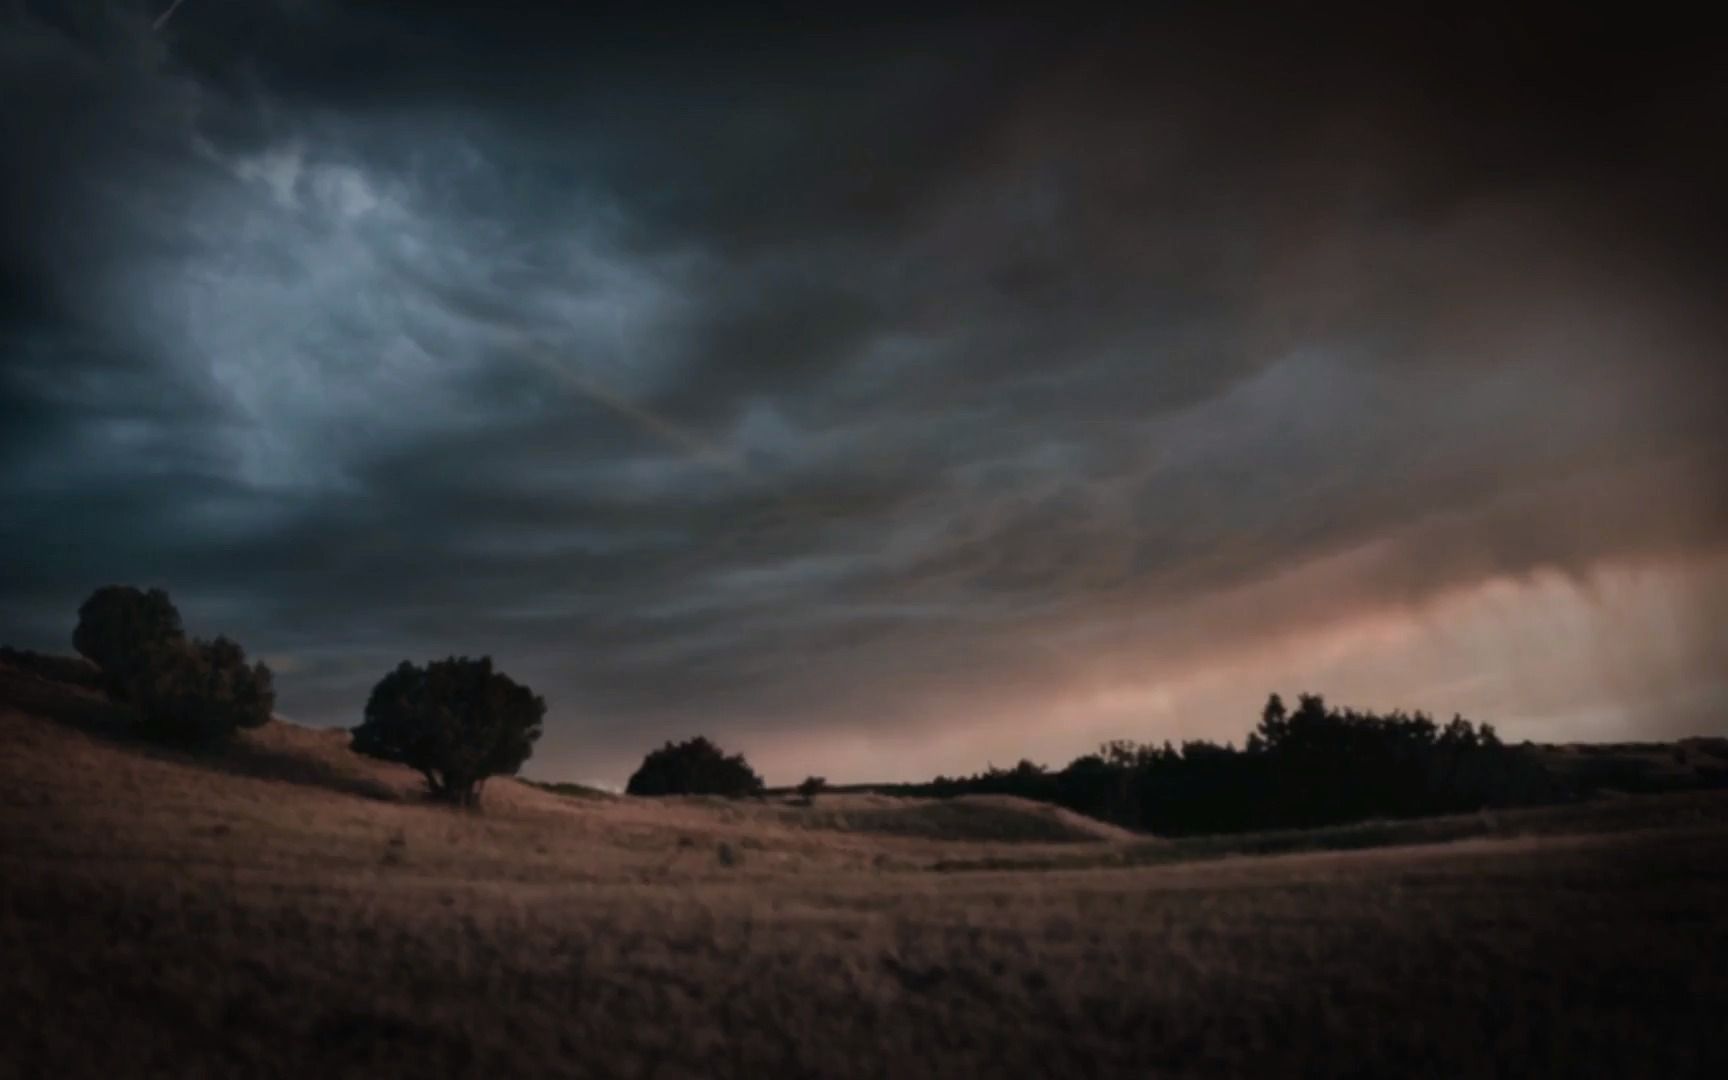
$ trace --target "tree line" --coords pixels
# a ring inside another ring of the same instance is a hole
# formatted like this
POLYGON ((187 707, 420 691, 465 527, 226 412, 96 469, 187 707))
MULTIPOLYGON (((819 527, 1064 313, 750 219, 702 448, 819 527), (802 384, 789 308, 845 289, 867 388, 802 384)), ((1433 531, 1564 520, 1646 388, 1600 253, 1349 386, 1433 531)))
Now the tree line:
POLYGON ((1413 817, 1555 801, 1565 794, 1531 747, 1506 745, 1490 724, 1477 725, 1457 716, 1442 726, 1422 712, 1385 714, 1328 706, 1321 695, 1302 694, 1294 711, 1273 693, 1241 749, 1204 740, 1157 745, 1115 740, 1055 771, 1024 760, 1011 769, 993 767, 974 775, 880 789, 915 795, 1008 794, 1052 803, 1136 830, 1177 835, 1311 827, 1386 817, 1413 817))
MULTIPOLYGON (((1329 707, 1319 695, 1301 695, 1293 711, 1274 693, 1241 748, 1204 741, 1157 745, 1115 740, 1055 771, 1028 761, 963 777, 939 777, 928 783, 877 786, 878 791, 915 795, 1007 794, 1048 802, 1137 830, 1169 835, 1320 826, 1379 817, 1406 817, 1553 801, 1564 794, 1530 748, 1503 744, 1492 726, 1455 717, 1443 726, 1422 712, 1385 714, 1329 707)), ((109 585, 93 593, 80 609, 74 647, 99 668, 102 687, 132 709, 138 732, 154 739, 192 745, 209 743, 269 721, 275 700, 271 671, 228 638, 188 638, 179 613, 164 591, 109 585)), ((353 751, 416 769, 434 800, 475 807, 488 777, 516 774, 531 755, 547 709, 544 699, 495 668, 490 658, 450 657, 420 665, 404 661, 377 682, 350 737, 353 751)), ((631 795, 709 794, 738 797, 764 794, 763 780, 743 757, 700 737, 653 749, 627 783, 631 795)), ((827 785, 812 776, 796 789, 808 803, 827 785)))

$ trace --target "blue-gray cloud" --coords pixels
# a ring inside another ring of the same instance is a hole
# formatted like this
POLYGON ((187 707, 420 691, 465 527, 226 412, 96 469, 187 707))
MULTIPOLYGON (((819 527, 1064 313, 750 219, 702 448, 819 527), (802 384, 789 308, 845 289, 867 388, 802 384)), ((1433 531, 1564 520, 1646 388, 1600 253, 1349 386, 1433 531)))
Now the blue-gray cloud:
POLYGON ((9 12, 0 68, 7 109, 0 311, 5 638, 57 646, 84 591, 111 580, 167 584, 196 624, 230 632, 281 663, 283 708, 312 721, 349 722, 376 674, 402 656, 491 651, 553 700, 552 753, 615 771, 644 745, 686 729, 900 731, 933 699, 980 711, 1155 647, 1169 664, 1509 573, 1721 551, 1724 528, 1722 322, 1707 288, 1724 170, 1705 136, 1722 86, 1694 45, 1575 22, 1490 18, 1485 35, 1347 11, 1302 25, 1179 10, 1136 23, 1037 25, 986 19, 759 24, 711 15, 671 21, 424 5, 399 12, 288 2, 187 7, 156 32, 153 11, 127 4, 9 12), (1226 626, 1168 626, 1158 615, 1376 543, 1392 553, 1304 610, 1226 626))

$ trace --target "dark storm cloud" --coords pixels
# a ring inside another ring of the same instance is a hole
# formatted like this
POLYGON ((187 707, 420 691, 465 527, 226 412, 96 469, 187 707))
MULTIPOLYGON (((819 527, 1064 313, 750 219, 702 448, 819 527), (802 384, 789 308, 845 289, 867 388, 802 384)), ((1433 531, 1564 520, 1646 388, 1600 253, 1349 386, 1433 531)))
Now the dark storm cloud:
POLYGON ((473 5, 197 4, 153 32, 144 6, 13 7, 0 59, 7 109, 1 305, 6 637, 54 646, 82 592, 109 579, 168 584, 195 624, 231 632, 278 661, 287 712, 345 723, 380 669, 404 655, 490 651, 554 700, 553 756, 614 773, 648 741, 686 731, 898 731, 938 702, 978 714, 1150 653, 1186 665, 1290 630, 1291 617, 1174 616, 1315 561, 1372 549, 1359 575, 1303 602, 1303 617, 1326 622, 1556 565, 1581 578, 1605 560, 1704 556, 1723 549, 1723 325, 1710 290, 1727 176, 1708 136, 1724 96, 1700 37, 1544 12, 1411 18, 1337 7, 1280 20, 1215 5, 1166 7, 1132 21, 587 15, 473 5))

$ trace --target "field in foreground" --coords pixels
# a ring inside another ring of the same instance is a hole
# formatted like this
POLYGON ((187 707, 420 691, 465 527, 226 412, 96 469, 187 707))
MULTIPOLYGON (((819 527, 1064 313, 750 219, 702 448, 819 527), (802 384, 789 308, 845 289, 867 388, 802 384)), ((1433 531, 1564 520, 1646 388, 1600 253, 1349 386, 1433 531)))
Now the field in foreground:
POLYGON ((410 773, 348 755, 340 735, 273 724, 212 759, 147 748, 117 733, 115 711, 87 694, 0 670, 0 1070, 21 1076, 590 1075, 1707 1075, 1724 1063, 1728 969, 1728 799, 1719 794, 1661 796, 1488 819, 1385 827, 1360 850, 1295 851, 1291 837, 1245 849, 1287 853, 1219 857, 1227 847, 1156 842, 1011 799, 950 804, 847 796, 814 804, 568 798, 510 781, 493 783, 479 816, 418 803, 410 773))

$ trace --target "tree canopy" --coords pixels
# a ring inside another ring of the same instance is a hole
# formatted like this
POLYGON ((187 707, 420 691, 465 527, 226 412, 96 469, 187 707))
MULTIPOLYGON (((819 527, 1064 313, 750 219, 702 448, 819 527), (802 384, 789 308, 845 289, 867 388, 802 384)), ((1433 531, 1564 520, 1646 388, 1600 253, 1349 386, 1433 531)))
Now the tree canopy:
POLYGON ((706 737, 698 736, 680 743, 667 742, 664 746, 649 753, 627 783, 626 792, 633 795, 711 794, 731 797, 760 794, 764 789, 764 783, 741 754, 728 755, 706 737))
POLYGON ((543 699, 494 668, 490 658, 451 657, 420 666, 404 661, 375 686, 366 705, 363 723, 352 731, 352 749, 369 756, 405 764, 421 772, 433 797, 462 806, 476 805, 483 782, 493 775, 514 775, 528 759, 541 732, 546 705, 543 699))
POLYGON ((126 698, 133 682, 158 653, 177 650, 185 638, 181 615, 165 591, 156 587, 147 591, 130 586, 110 585, 96 589, 79 609, 79 619, 72 638, 75 649, 102 669, 105 684, 114 696, 126 698))
POLYGON ((243 648, 222 635, 212 640, 187 638, 179 612, 162 589, 141 590, 131 586, 106 586, 95 591, 81 607, 73 638, 76 649, 100 668, 102 683, 111 696, 132 706, 138 732, 158 740, 185 743, 209 742, 227 736, 237 729, 257 727, 270 720, 275 702, 272 672, 261 662, 248 665, 243 648))

